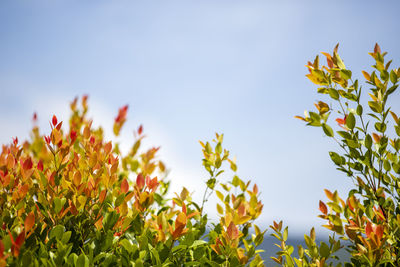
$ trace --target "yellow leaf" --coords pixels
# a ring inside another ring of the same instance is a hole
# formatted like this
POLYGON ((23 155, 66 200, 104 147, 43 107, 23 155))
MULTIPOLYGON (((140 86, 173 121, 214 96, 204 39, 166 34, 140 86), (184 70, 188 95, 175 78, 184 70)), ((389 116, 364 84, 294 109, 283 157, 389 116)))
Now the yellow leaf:
POLYGON ((366 71, 362 71, 363 76, 364 76, 367 81, 370 81, 371 77, 370 76, 366 71))
POLYGON ((216 190, 216 194, 218 198, 222 201, 224 201, 224 196, 220 191, 216 190))
POLYGON ((217 204, 217 210, 219 214, 223 214, 224 213, 224 209, 220 206, 222 205, 217 204))

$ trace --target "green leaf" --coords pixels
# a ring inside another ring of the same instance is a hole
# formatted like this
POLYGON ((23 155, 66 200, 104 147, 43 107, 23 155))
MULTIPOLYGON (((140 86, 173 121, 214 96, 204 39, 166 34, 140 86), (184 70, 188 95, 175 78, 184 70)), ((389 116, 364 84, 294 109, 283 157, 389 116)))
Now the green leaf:
POLYGON ((77 261, 78 257, 75 253, 71 253, 68 257, 67 262, 69 264, 72 266, 76 266, 77 261))
POLYGON ((371 148, 372 144, 372 138, 368 133, 365 137, 364 142, 365 147, 370 148, 371 148))
POLYGON ((222 153, 222 146, 220 142, 218 142, 215 148, 215 153, 220 154, 222 153))
POLYGON ((286 241, 288 237, 288 228, 287 226, 284 230, 283 235, 283 240, 286 241))
POLYGON ((57 212, 57 214, 61 211, 62 207, 62 203, 60 198, 56 197, 54 200, 54 210, 56 214, 57 212))
POLYGON ((351 79, 352 73, 351 71, 346 69, 343 69, 339 72, 341 73, 341 77, 346 80, 351 79))
POLYGON ((339 156, 340 155, 334 152, 329 152, 329 154, 333 162, 337 165, 341 165, 341 157, 339 156))
POLYGON ((363 108, 362 105, 358 105, 356 111, 357 115, 361 116, 363 112, 363 108))
POLYGON ((338 91, 332 88, 329 89, 329 94, 332 99, 337 100, 339 99, 339 93, 337 92, 338 91))
POLYGON ((126 239, 124 239, 120 241, 120 243, 122 246, 123 247, 130 253, 134 252, 133 247, 130 241, 126 239))
POLYGON ((384 123, 376 122, 374 126, 375 126, 375 128, 377 131, 382 133, 386 131, 386 124, 384 123))
POLYGON ((206 244, 207 244, 207 242, 203 240, 195 240, 191 246, 189 247, 193 248, 206 244))
POLYGON ((376 112, 377 113, 381 113, 382 111, 382 107, 378 102, 374 101, 369 101, 368 104, 372 111, 376 112))
POLYGON ((354 129, 356 123, 355 116, 354 117, 353 113, 349 113, 347 116, 346 121, 346 126, 350 129, 352 129, 350 130, 354 129))
POLYGON ((331 127, 328 125, 324 123, 323 122, 322 127, 324 132, 327 136, 332 137, 334 136, 334 133, 331 127))
POLYGON ((321 242, 320 245, 320 255, 325 258, 328 258, 330 254, 330 249, 328 245, 324 242, 321 242))
POLYGON ((76 266, 79 267, 89 267, 89 260, 87 256, 82 252, 81 256, 80 254, 76 262, 76 266))
POLYGON ((70 239, 72 232, 70 231, 66 231, 68 232, 63 233, 61 241, 63 244, 67 244, 70 239))
POLYGON ((64 228, 65 229, 63 225, 58 225, 54 227, 50 232, 50 238, 51 238, 55 237, 57 240, 61 240, 63 236, 64 232, 64 228))
POLYGON ((398 78, 397 77, 396 73, 392 70, 391 69, 390 76, 390 80, 393 84, 396 83, 398 78))
POLYGON ((115 207, 116 207, 120 206, 123 202, 125 198, 125 194, 120 194, 122 195, 119 195, 115 201, 115 207))

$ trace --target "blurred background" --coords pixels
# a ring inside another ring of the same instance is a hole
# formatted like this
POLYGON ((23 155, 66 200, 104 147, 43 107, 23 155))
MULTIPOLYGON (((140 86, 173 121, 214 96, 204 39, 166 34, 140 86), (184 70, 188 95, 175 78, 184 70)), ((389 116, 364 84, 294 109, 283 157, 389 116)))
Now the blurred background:
MULTIPOLYGON (((160 156, 167 164, 172 182, 172 191, 180 191, 184 185, 193 193, 195 199, 201 199, 208 175, 201 165, 202 152, 198 140, 211 140, 216 132, 225 134, 224 145, 237 159, 239 177, 257 182, 265 207, 258 223, 266 228, 274 220, 284 220, 292 236, 301 236, 314 226, 321 235, 327 234, 320 225, 324 222, 318 218, 318 200, 325 199, 323 188, 338 189, 343 198, 351 186, 351 180, 336 170, 328 155, 328 151, 339 151, 335 144, 318 128, 305 127, 303 122, 294 119, 294 115, 302 115, 305 109, 313 109, 313 103, 320 99, 313 84, 305 78, 307 71, 304 65, 322 51, 331 53, 336 44, 340 43, 339 52, 347 67, 353 71, 353 76, 361 78, 361 70, 370 71, 374 60, 368 55, 377 41, 394 61, 392 66, 400 66, 399 31, 400 1, 233 1, 49 1, 0 1, 0 143, 9 143, 15 135, 21 140, 29 137, 33 113, 37 111, 42 133, 49 133, 49 121, 54 113, 61 120, 68 120, 69 104, 75 96, 89 95, 90 116, 94 118, 94 125, 103 125, 107 136, 111 137, 113 121, 120 106, 129 105, 128 120, 119 139, 126 150, 133 142, 133 132, 142 123, 147 137, 145 146, 161 146, 160 156)), ((215 202, 211 201, 208 208, 216 221, 215 202)), ((400 99, 397 92, 394 108, 400 108, 400 99)))

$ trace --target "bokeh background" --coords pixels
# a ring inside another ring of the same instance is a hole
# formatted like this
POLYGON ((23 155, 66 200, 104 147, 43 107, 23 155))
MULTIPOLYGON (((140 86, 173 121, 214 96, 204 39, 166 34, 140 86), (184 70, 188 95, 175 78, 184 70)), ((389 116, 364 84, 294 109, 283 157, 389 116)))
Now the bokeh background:
MULTIPOLYGON (((237 159, 239 176, 258 183, 265 207, 258 223, 266 227, 274 220, 284 220, 293 235, 302 235, 315 225, 322 234, 322 220, 318 219, 318 201, 325 198, 323 188, 338 189, 343 196, 351 186, 351 180, 336 170, 328 155, 328 150, 337 150, 335 144, 318 128, 308 128, 293 115, 301 115, 305 109, 311 109, 319 98, 314 85, 304 77, 307 71, 304 65, 322 51, 331 52, 336 43, 340 43, 340 54, 355 77, 362 77, 361 70, 371 70, 372 58, 368 55, 377 41, 393 60, 396 67, 400 65, 399 35, 400 31, 400 1, 255 1, 251 0, 241 1, 104 1, 0 1, 0 143, 11 143, 11 137, 28 138, 33 113, 37 111, 42 133, 49 133, 49 121, 54 113, 60 120, 67 120, 69 113, 69 102, 76 96, 89 95, 90 116, 94 118, 94 125, 103 125, 107 134, 111 136, 113 121, 120 106, 129 104, 128 120, 119 139, 128 148, 133 142, 133 131, 142 123, 147 136, 145 146, 161 146, 160 158, 164 159, 170 171, 173 192, 185 185, 194 195, 195 199, 201 199, 207 176, 201 165, 201 150, 198 140, 210 140, 216 132, 225 133, 225 145, 237 159)), ((393 105, 400 108, 400 99, 397 95, 393 105)), ((212 200, 208 204, 210 210, 215 208, 212 200)))

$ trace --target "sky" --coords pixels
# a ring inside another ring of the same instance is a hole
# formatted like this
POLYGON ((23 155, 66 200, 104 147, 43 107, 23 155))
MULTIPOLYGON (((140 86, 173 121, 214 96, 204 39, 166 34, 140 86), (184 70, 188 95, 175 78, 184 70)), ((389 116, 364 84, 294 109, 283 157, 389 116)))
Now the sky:
MULTIPOLYGON (((119 107, 129 104, 128 120, 118 140, 128 148, 133 142, 133 131, 142 123, 147 136, 145 147, 161 146, 160 156, 170 170, 169 178, 172 182, 172 190, 179 192, 184 185, 200 201, 208 175, 201 165, 202 153, 198 140, 211 140, 216 132, 225 134, 224 145, 237 159, 238 175, 243 179, 249 179, 258 184, 265 209, 257 223, 266 227, 275 220, 283 220, 293 235, 303 235, 313 226, 325 234, 320 226, 324 222, 317 217, 319 199, 325 200, 323 189, 338 190, 344 198, 352 184, 351 180, 336 170, 328 155, 328 151, 340 151, 330 139, 318 128, 307 127, 293 117, 313 108, 313 103, 324 98, 316 93, 316 87, 306 79, 307 70, 304 65, 322 51, 331 52, 336 44, 340 43, 339 53, 355 77, 362 78, 361 70, 371 70, 372 58, 368 55, 377 41, 393 60, 393 66, 399 66, 400 62, 398 1, 233 1, 104 1, 10 1, 0 1, 0 143, 9 143, 12 137, 27 138, 31 125, 32 113, 37 112, 43 134, 49 131, 48 122, 54 113, 61 120, 67 120, 69 115, 69 103, 76 96, 89 95, 90 116, 94 119, 94 125, 104 125, 107 136, 111 136, 112 124, 119 107)), ((207 203, 211 215, 215 218, 215 200, 207 203)), ((395 108, 400 99, 397 92, 393 103, 395 108)))

